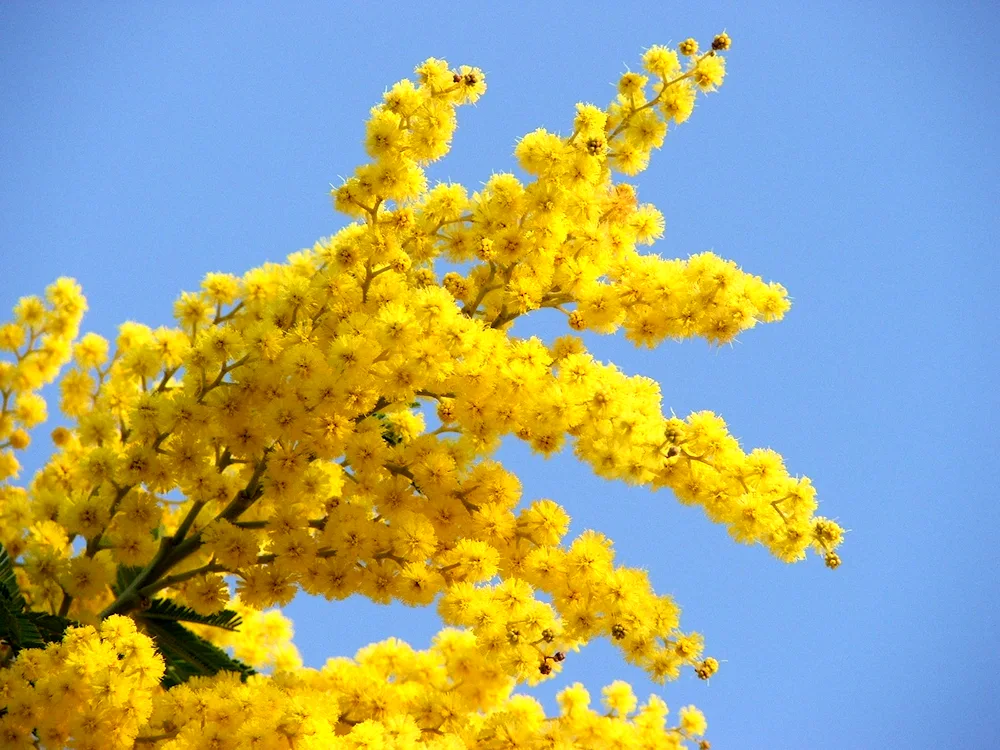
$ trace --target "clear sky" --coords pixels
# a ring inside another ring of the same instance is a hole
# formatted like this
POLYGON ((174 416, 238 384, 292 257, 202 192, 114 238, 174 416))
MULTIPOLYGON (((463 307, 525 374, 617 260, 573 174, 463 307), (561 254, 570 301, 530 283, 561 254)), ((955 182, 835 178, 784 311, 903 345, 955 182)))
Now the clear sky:
MULTIPOLYGON (((786 567, 760 549, 735 545, 721 528, 670 496, 599 480, 565 454, 545 462, 517 444, 504 445, 501 458, 520 473, 527 498, 552 497, 568 506, 575 532, 597 527, 615 539, 620 560, 647 567, 658 590, 673 594, 684 609, 684 627, 701 631, 723 670, 706 685, 689 675, 659 691, 673 709, 694 702, 706 712, 715 748, 983 748, 1000 746, 1000 616, 997 297, 999 68, 991 61, 1000 32, 1000 11, 993 2, 840 2, 639 3, 424 4, 312 3, 0 3, 0 311, 64 273, 80 280, 91 305, 84 327, 112 338, 123 319, 166 325, 179 291, 195 289, 205 271, 239 272, 299 249, 342 226, 326 192, 362 160, 363 120, 384 89, 429 55, 484 68, 490 89, 476 107, 462 108, 453 153, 430 173, 476 187, 495 171, 512 171, 515 139, 538 126, 567 131, 575 101, 609 102, 617 76, 649 46, 694 36, 705 42, 725 27, 734 39, 726 84, 677 129, 635 184, 667 217, 667 235, 653 250, 674 258, 710 249, 791 290, 793 309, 781 324, 757 327, 721 350, 698 340, 637 353, 621 336, 587 339, 598 356, 660 381, 666 405, 680 415, 709 408, 724 416, 745 447, 773 447, 818 487, 823 511, 850 529, 840 570, 831 573, 817 560, 786 567)), ((299 599, 288 610, 297 620, 297 642, 309 666, 393 634, 424 648, 438 624, 434 611, 299 599)), ((559 679, 538 691, 544 700, 579 679, 595 692, 614 678, 630 679, 644 698, 654 687, 599 643, 570 659, 559 679)), ((516 329, 552 337, 565 323, 542 315, 516 329)))

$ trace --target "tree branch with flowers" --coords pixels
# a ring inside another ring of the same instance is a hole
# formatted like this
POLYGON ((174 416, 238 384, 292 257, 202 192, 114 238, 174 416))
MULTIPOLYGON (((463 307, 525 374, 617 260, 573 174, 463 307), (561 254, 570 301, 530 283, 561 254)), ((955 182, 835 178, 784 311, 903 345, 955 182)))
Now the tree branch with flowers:
POLYGON ((87 304, 76 282, 61 277, 40 297, 23 297, 0 330, 0 543, 0 743, 5 747, 314 748, 708 747, 705 718, 689 705, 672 719, 658 696, 640 706, 629 684, 605 686, 599 710, 579 682, 560 692, 555 716, 523 690, 556 676, 588 642, 604 637, 660 684, 688 669, 707 680, 719 670, 698 633, 682 629, 678 604, 653 590, 646 571, 618 564, 611 540, 592 529, 568 540, 569 511, 553 499, 524 499, 518 477, 493 457, 503 438, 515 437, 546 457, 567 448, 601 477, 673 492, 683 504, 698 505, 739 543, 761 546, 786 563, 816 551, 832 569, 839 565, 840 525, 819 515, 811 481, 791 475, 773 450, 744 450, 715 413, 665 416, 658 384, 594 358, 576 332, 617 333, 643 348, 695 336, 720 345, 758 324, 780 320, 790 307, 786 291, 711 253, 671 260, 639 249, 663 235, 663 216, 615 175, 636 176, 664 141, 669 126, 687 121, 698 97, 722 85, 730 38, 720 33, 703 54, 694 39, 644 52, 642 72, 626 72, 609 107, 579 104, 568 136, 537 130, 521 138, 514 152, 524 177, 496 173, 474 194, 457 183, 428 184, 424 169, 448 153, 460 105, 476 101, 487 89, 482 71, 430 58, 388 90, 366 124, 365 145, 370 159, 331 193, 350 224, 312 247, 239 275, 212 273, 174 304, 175 328, 123 323, 114 342, 78 330, 87 304), (304 669, 281 611, 299 591, 337 601, 358 593, 376 602, 436 607, 445 627, 424 651, 392 638, 315 669, 304 669), (17 485, 19 458, 48 410, 39 390, 59 378, 59 408, 70 424, 52 430, 54 452, 27 485, 17 485), (569 332, 549 342, 513 334, 512 323, 544 307, 563 312, 569 332))

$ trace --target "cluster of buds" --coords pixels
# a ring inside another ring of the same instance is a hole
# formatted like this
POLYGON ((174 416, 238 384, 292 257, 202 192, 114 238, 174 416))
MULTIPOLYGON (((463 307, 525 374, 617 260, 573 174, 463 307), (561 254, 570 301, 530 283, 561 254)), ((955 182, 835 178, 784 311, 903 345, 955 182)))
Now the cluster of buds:
POLYGON ((561 651, 557 651, 552 655, 544 655, 543 660, 539 666, 539 672, 543 675, 548 675, 552 673, 553 668, 550 662, 557 663, 564 661, 566 658, 566 654, 561 651))
POLYGON ((719 663, 714 657, 706 657, 696 668, 696 673, 700 680, 707 680, 717 672, 719 668, 719 663))
POLYGON ((714 37, 712 43, 712 49, 716 51, 728 51, 731 46, 731 38, 727 33, 723 32, 714 37))
MULTIPOLYGON (((722 51, 728 51, 731 46, 731 38, 727 33, 723 32, 715 36, 712 41, 711 48, 713 52, 722 51)), ((699 48, 698 42, 692 38, 687 38, 678 45, 678 50, 682 55, 690 57, 698 54, 699 48)))

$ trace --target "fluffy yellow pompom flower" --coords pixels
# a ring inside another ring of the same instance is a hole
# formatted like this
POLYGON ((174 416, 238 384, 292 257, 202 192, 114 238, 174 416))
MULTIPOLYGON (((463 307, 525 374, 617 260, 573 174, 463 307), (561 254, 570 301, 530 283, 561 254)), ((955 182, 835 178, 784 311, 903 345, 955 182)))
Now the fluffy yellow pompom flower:
POLYGON ((722 84, 725 74, 725 58, 715 55, 709 55, 698 60, 695 66, 693 76, 695 82, 702 90, 709 91, 713 91, 722 84))
POLYGON ((109 342, 98 334, 88 333, 81 338, 74 348, 74 359, 79 367, 86 369, 102 366, 107 360, 109 348, 109 342))
POLYGON ((679 709, 680 725, 681 730, 686 734, 690 736, 703 736, 707 729, 707 723, 702 712, 693 706, 686 706, 679 709))
POLYGON ((664 80, 672 79, 679 74, 681 67, 676 52, 660 45, 654 45, 645 52, 642 58, 644 66, 646 70, 664 80))
POLYGON ((630 685, 622 681, 616 681, 602 689, 602 701, 607 708, 618 716, 624 716, 632 712, 635 708, 637 704, 637 700, 630 685))

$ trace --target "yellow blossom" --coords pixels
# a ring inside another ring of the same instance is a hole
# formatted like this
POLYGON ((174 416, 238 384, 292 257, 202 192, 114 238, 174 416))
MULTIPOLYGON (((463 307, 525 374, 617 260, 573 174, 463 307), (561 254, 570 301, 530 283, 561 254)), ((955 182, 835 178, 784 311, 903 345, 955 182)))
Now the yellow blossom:
POLYGON ((498 170, 475 191, 453 183, 428 184, 425 167, 449 152, 460 108, 486 94, 483 71, 429 57, 373 107, 362 135, 366 157, 330 195, 350 222, 331 237, 238 276, 214 271, 172 306, 177 326, 156 328, 126 321, 112 343, 93 333, 76 339, 86 303, 76 281, 60 278, 41 296, 22 297, 0 329, 0 536, 25 605, 66 631, 45 646, 0 652, 0 745, 79 748, 259 748, 678 747, 707 731, 702 712, 686 705, 671 726, 664 701, 654 697, 640 707, 631 686, 618 680, 602 689, 600 709, 580 682, 562 690, 553 716, 520 689, 553 678, 593 639, 604 638, 658 683, 690 670, 704 680, 719 673, 700 633, 682 630, 678 603, 654 590, 646 570, 621 564, 611 539, 590 528, 569 539, 569 499, 525 497, 518 476, 492 457, 503 440, 518 439, 546 457, 565 450, 606 479, 672 492, 681 503, 698 506, 738 542, 761 546, 781 561, 797 562, 811 550, 836 569, 845 529, 817 513, 816 491, 808 479, 793 476, 775 451, 743 448, 714 412, 668 417, 658 383, 598 360, 574 332, 617 333, 642 348, 697 337, 717 346, 786 314, 788 291, 710 252, 674 259, 647 250, 665 234, 664 214, 618 177, 644 171, 673 126, 689 119, 699 96, 722 85, 730 39, 722 33, 700 57, 696 40, 646 49, 640 71, 624 73, 608 106, 579 103, 563 130, 534 129, 513 148, 522 177, 498 170), (355 596, 436 608, 446 627, 423 652, 393 639, 305 670, 282 607, 301 590, 333 601, 355 596), (50 432, 56 450, 25 488, 9 482, 48 408, 39 390, 72 360, 58 387, 64 424, 50 432), (565 320, 568 334, 545 340, 522 334, 522 321, 540 309, 565 320))

